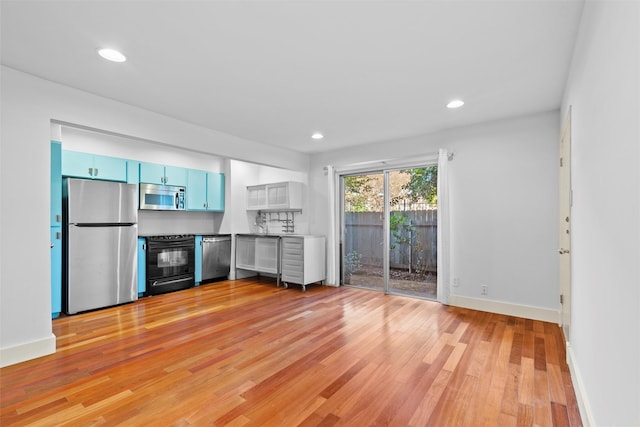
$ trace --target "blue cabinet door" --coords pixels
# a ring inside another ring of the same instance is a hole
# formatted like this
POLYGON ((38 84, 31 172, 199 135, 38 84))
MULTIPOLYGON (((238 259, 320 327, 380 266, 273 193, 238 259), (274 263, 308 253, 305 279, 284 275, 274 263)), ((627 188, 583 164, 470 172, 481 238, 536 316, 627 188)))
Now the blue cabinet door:
POLYGON ((138 237, 138 242, 138 295, 141 296, 146 292, 146 239, 142 237, 138 237))
POLYGON ((50 227, 51 239, 51 308, 52 318, 58 317, 62 310, 62 227, 60 226, 50 227))
POLYGON ((205 211, 207 207, 207 174, 205 171, 189 169, 187 173, 188 178, 186 195, 187 199, 187 210, 205 211))
POLYGON ((160 185, 164 184, 164 175, 165 171, 163 165, 153 163, 141 162, 140 165, 140 175, 139 173, 140 182, 143 183, 159 184, 160 185))
POLYGON ((66 150, 63 149, 61 159, 62 175, 72 177, 93 179, 93 160, 94 156, 91 154, 66 150))
POLYGON ((140 162, 131 160, 127 160, 127 173, 126 182, 130 184, 137 184, 140 182, 139 175, 139 168, 140 162))
POLYGON ((187 169, 179 167, 169 166, 165 166, 160 164, 141 162, 140 165, 140 183, 149 183, 162 185, 187 186, 187 169))
POLYGON ((207 208, 209 211, 220 212, 224 212, 225 206, 225 178, 223 173, 213 173, 209 172, 207 178, 207 208))
POLYGON ((50 187, 51 185, 50 193, 51 201, 50 214, 50 226, 62 226, 62 169, 62 154, 61 143, 58 141, 51 141, 50 187))
POLYGON ((195 255, 194 259, 195 265, 195 282, 196 286, 199 285, 202 280, 202 239, 202 235, 195 235, 195 255))
POLYGON ((165 178, 164 183, 168 185, 181 186, 187 187, 187 169, 179 167, 169 166, 165 166, 165 178))
POLYGON ((90 179, 97 179, 124 182, 127 180, 127 163, 125 159, 116 158, 66 150, 62 150, 62 175, 72 177, 90 179))
MULTIPOLYGON (((139 184, 140 180, 139 179, 139 168, 140 162, 135 161, 131 160, 127 160, 127 177, 126 182, 130 184, 139 184)), ((136 203, 135 205, 138 209, 139 205, 139 186, 136 186, 136 203)))
POLYGON ((94 173, 93 178, 96 179, 125 182, 127 181, 127 161, 124 159, 106 156, 94 155, 94 173))

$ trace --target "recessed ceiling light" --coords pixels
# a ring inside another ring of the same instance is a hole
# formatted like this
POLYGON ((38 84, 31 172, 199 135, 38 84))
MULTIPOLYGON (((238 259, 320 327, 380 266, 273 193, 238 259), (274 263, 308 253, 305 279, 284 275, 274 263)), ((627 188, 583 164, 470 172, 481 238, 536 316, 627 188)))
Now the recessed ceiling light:
POLYGON ((98 54, 105 59, 115 62, 122 62, 126 61, 126 57, 120 52, 116 50, 108 48, 98 49, 98 54))
POLYGON ((464 105, 464 102, 461 100, 458 99, 450 101, 447 105, 447 108, 452 109, 458 108, 464 105))
POLYGON ((315 140, 319 140, 324 138, 323 134, 316 132, 310 137, 315 140))

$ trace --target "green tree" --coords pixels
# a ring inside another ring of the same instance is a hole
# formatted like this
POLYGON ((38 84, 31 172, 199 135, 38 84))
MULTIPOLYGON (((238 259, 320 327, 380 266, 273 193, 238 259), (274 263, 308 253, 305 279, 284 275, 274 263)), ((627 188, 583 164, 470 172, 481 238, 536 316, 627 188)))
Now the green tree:
POLYGON ((369 194, 373 189, 371 182, 371 177, 366 175, 360 175, 356 176, 349 176, 345 177, 345 198, 347 209, 351 212, 364 212, 369 210, 368 202, 369 194))
POLYGON ((438 170, 436 165, 423 168, 417 168, 405 170, 402 172, 409 175, 409 181, 402 186, 403 192, 403 196, 408 198, 413 202, 423 201, 430 204, 437 204, 437 180, 438 170))

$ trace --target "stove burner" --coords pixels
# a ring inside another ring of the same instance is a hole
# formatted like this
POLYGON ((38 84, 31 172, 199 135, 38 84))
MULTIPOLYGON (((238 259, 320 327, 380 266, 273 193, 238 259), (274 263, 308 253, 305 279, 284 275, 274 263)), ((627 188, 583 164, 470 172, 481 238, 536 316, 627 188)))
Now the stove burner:
POLYGON ((165 235, 151 236, 147 236, 147 239, 156 240, 182 240, 194 238, 194 235, 188 234, 182 234, 178 235, 165 235))

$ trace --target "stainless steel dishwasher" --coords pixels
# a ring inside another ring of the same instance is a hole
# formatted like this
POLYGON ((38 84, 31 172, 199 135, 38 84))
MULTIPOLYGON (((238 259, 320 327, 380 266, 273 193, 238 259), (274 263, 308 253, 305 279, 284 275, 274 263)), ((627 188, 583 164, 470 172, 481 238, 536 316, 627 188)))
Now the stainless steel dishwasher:
POLYGON ((231 235, 216 235, 214 236, 203 236, 202 241, 202 281, 220 278, 227 277, 230 271, 231 245, 231 235))

